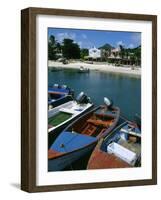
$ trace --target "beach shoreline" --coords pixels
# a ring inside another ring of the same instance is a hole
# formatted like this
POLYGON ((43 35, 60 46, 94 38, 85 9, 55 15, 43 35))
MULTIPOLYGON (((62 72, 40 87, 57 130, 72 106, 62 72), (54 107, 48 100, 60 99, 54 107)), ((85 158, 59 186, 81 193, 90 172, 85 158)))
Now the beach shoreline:
POLYGON ((94 62, 96 63, 91 64, 84 62, 77 61, 66 64, 61 63, 63 62, 58 62, 49 60, 48 63, 48 67, 51 68, 55 68, 57 67, 65 69, 79 69, 82 65, 82 67, 87 68, 90 70, 98 71, 100 72, 115 73, 119 74, 132 75, 136 77, 141 77, 141 68, 139 67, 134 66, 134 68, 133 70, 132 68, 133 66, 115 66, 111 64, 105 63, 100 63, 94 62))

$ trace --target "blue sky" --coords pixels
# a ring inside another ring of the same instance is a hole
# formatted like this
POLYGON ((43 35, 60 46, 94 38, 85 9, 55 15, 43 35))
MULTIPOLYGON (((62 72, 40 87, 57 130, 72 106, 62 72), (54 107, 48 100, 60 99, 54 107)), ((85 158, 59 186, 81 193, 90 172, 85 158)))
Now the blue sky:
POLYGON ((122 45, 127 48, 133 48, 138 46, 141 45, 141 33, 135 32, 130 32, 110 31, 101 31, 91 30, 71 29, 53 28, 49 28, 48 31, 48 36, 53 35, 54 35, 57 41, 61 43, 62 42, 64 38, 68 38, 72 39, 77 43, 79 44, 80 48, 88 48, 88 49, 94 46, 98 48, 103 45, 107 43, 111 44, 113 47, 117 47, 120 45, 122 45))

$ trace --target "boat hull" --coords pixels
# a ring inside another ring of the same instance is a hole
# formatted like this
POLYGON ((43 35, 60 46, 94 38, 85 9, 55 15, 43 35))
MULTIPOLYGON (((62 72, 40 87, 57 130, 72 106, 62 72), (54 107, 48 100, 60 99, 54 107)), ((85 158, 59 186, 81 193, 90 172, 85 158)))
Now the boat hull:
POLYGON ((93 143, 81 149, 73 151, 74 152, 67 153, 54 159, 49 159, 48 162, 48 171, 60 171, 67 167, 67 166, 71 166, 72 169, 72 163, 76 161, 89 152, 93 150, 96 144, 96 142, 93 143))

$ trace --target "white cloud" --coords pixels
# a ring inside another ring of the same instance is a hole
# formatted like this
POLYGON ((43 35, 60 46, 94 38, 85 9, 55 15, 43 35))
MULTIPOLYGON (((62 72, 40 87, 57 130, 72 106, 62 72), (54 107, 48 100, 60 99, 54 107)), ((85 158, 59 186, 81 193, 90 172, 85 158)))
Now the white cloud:
POLYGON ((76 39, 76 34, 74 33, 70 33, 67 32, 63 33, 58 33, 56 36, 57 41, 61 43, 65 38, 71 39, 74 40, 76 39))
POLYGON ((80 48, 85 48, 89 49, 95 45, 89 40, 88 39, 87 35, 83 33, 80 35, 82 39, 80 39, 82 40, 77 43, 80 45, 80 48))
POLYGON ((80 48, 82 48, 83 42, 81 41, 79 41, 78 44, 80 48))
POLYGON ((85 40, 87 41, 82 41, 82 48, 85 48, 89 49, 95 46, 94 45, 91 41, 85 40))
POLYGON ((125 46, 126 45, 122 42, 124 41, 119 41, 115 44, 118 46, 123 45, 121 46, 125 46))
POLYGON ((71 39, 81 47, 79 48, 88 48, 88 49, 94 46, 94 44, 90 41, 88 39, 87 35, 83 33, 78 37, 75 33, 65 32, 61 33, 61 32, 56 35, 56 40, 61 43, 62 43, 65 38, 71 39), (79 37, 79 41, 78 39, 79 37))
POLYGON ((132 43, 128 45, 128 48, 132 48, 130 49, 134 48, 134 43, 133 45, 132 43))

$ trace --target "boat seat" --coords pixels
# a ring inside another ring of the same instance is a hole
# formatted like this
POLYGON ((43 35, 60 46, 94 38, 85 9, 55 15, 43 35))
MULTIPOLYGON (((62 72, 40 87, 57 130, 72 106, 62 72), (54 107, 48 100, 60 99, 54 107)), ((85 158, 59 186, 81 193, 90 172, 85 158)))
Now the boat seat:
POLYGON ((96 127, 90 124, 88 124, 86 128, 82 131, 82 133, 90 136, 95 132, 96 128, 96 127))
POLYGON ((89 123, 91 123, 95 125, 96 126, 102 125, 102 126, 107 128, 109 126, 113 123, 113 120, 108 121, 96 120, 94 119, 90 119, 86 121, 89 123))
POLYGON ((69 113, 70 114, 74 114, 74 111, 69 108, 61 108, 60 111, 61 112, 69 113))

